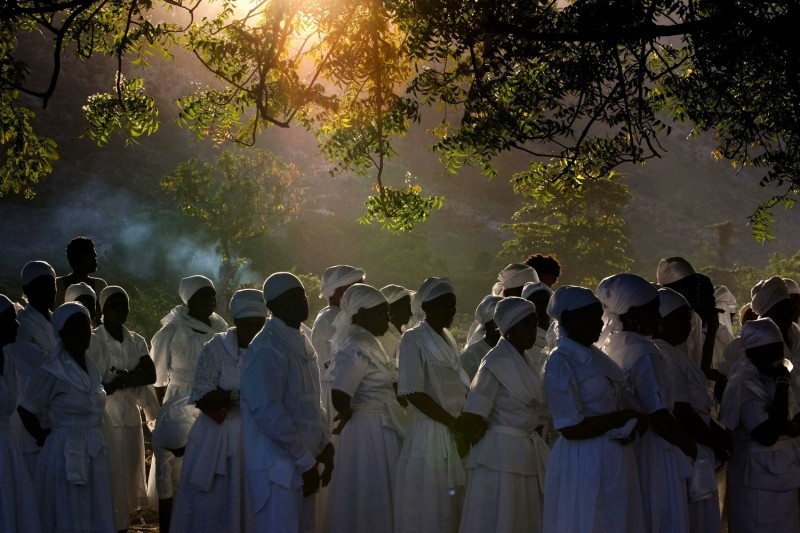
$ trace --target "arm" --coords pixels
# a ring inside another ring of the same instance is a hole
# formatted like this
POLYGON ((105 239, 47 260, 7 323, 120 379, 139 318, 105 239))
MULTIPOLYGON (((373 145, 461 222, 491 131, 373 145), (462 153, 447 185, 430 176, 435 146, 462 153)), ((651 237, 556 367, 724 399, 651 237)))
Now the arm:
POLYGON ((677 402, 673 410, 673 413, 678 422, 690 438, 714 450, 716 456, 722 459, 727 460, 730 456, 732 445, 731 439, 724 430, 721 432, 705 422, 691 406, 690 404, 683 402, 677 402))
POLYGON ((695 441, 690 438, 679 424, 677 420, 665 409, 661 409, 649 414, 649 422, 654 431, 662 438, 679 448, 686 455, 694 461, 697 456, 697 447, 695 441))
POLYGON ((768 409, 768 419, 756 427, 751 432, 751 436, 760 444, 764 446, 773 446, 777 441, 780 435, 784 433, 787 424, 788 414, 788 398, 789 384, 788 371, 784 368, 785 374, 782 373, 780 377, 776 379, 776 386, 774 398, 772 403, 768 409))
POLYGON ((331 397, 333 405, 337 413, 336 420, 339 420, 339 424, 334 428, 333 433, 337 435, 340 434, 345 425, 352 415, 351 405, 350 407, 351 397, 345 392, 334 388, 331 392, 331 397))
POLYGON ((151 343, 151 355, 156 375, 156 379, 154 383, 155 388, 160 401, 162 401, 169 379, 170 354, 171 354, 170 346, 173 340, 175 333, 175 327, 167 324, 158 331, 154 336, 151 343))
POLYGON ((42 447, 46 439, 50 433, 50 430, 42 428, 38 416, 21 406, 17 406, 17 411, 25 429, 36 441, 37 446, 42 447))
POLYGON ((634 418, 638 419, 637 429, 642 432, 646 423, 646 417, 635 411, 628 409, 622 410, 602 415, 584 417, 582 421, 577 424, 559 429, 561 433, 566 439, 573 440, 580 440, 594 438, 603 435, 613 429, 623 426, 629 419, 634 418))

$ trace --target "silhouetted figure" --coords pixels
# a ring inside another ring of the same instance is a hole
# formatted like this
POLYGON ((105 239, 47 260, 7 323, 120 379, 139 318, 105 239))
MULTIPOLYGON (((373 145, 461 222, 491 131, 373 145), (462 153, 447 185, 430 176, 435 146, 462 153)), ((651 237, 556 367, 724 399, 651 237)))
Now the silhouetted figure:
MULTIPOLYGON (((55 303, 56 307, 65 302, 66 288, 73 284, 84 282, 98 295, 107 286, 107 282, 101 278, 89 276, 97 271, 97 256, 94 244, 90 238, 83 236, 77 236, 70 241, 66 248, 67 259, 72 269, 72 273, 56 278, 56 286, 57 290, 55 303)), ((101 310, 96 302, 95 316, 100 316, 101 310)))

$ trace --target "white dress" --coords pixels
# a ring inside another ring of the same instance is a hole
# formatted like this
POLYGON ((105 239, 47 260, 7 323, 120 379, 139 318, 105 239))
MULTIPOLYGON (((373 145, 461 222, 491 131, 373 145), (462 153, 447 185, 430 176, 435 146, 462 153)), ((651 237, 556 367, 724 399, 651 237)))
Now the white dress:
MULTIPOLYGON (((205 414, 200 414, 190 431, 184 457, 180 481, 175 499, 170 530, 175 533, 186 532, 219 532, 226 531, 249 532, 253 529, 243 470, 244 460, 241 435, 241 412, 237 401, 232 405, 223 422, 219 424, 205 414)), ((216 335, 205 345, 199 357, 190 400, 194 404, 208 393, 218 388, 238 392, 245 359, 245 350, 239 348, 235 327, 216 335)))
POLYGON ((302 474, 316 464, 316 458, 330 441, 320 402, 319 373, 316 355, 309 341, 301 331, 292 328, 276 317, 272 317, 252 341, 246 354, 241 381, 241 404, 245 473, 257 531, 305 533, 314 529, 315 499, 313 495, 306 498, 302 497, 302 474))
MULTIPOLYGON (((642 436, 636 438, 634 444, 639 470, 646 529, 651 532, 686 532, 689 528, 687 481, 692 476, 692 468, 689 460, 681 450, 656 434, 652 428, 648 428, 642 436)), ((633 390, 628 399, 631 408, 642 413, 651 414, 662 409, 672 410, 673 401, 670 397, 671 385, 664 357, 651 340, 637 333, 618 331, 612 333, 606 348, 607 355, 628 374, 633 390)))
MULTIPOLYGON (((466 479, 463 463, 459 456, 455 441, 447 427, 416 410, 415 419, 404 442, 397 468, 395 490, 395 533, 451 533, 459 528, 466 479)), ((399 348, 400 364, 398 386, 398 394, 405 395, 415 392, 424 392, 452 416, 459 416, 466 401, 469 380, 460 366, 456 344, 449 332, 444 329, 445 340, 424 321, 404 333, 399 348)))
POLYGON ((102 433, 102 420, 106 398, 99 370, 91 359, 87 358, 85 372, 64 349, 57 349, 43 365, 34 377, 20 404, 33 414, 47 408, 52 430, 41 449, 34 484, 41 512, 42 530, 46 532, 76 532, 107 533, 115 530, 108 454, 102 433))
POLYGON ((3 359, 3 373, 0 377, 0 531, 7 533, 38 533, 41 529, 37 501, 35 497, 31 478, 10 431, 10 418, 16 412, 17 400, 16 371, 13 362, 6 355, 3 359))
POLYGON ((493 348, 485 341, 485 337, 481 339, 478 339, 463 350, 460 356, 461 365, 463 369, 470 381, 474 378, 484 357, 493 348))
POLYGON ((540 424, 540 414, 545 403, 544 393, 539 375, 527 354, 521 355, 503 338, 485 357, 472 383, 464 410, 488 420, 488 431, 472 449, 466 463, 468 478, 460 529, 461 533, 480 533, 524 531, 534 533, 542 531, 545 467, 549 450, 536 429, 540 424))
MULTIPOLYGON (((137 509, 148 506, 145 471, 145 451, 140 408, 147 406, 150 410, 157 401, 151 388, 145 386, 117 390, 107 397, 105 411, 110 441, 109 446, 115 502, 115 519, 118 529, 126 529, 130 520, 129 514, 137 509), (146 396, 152 396, 149 402, 145 403, 146 396)), ((123 327, 123 342, 114 339, 102 325, 93 331, 91 354, 102 376, 103 382, 111 382, 115 376, 114 370, 133 370, 139 363, 140 357, 149 357, 147 345, 143 337, 123 327)))
MULTIPOLYGON (((690 532, 709 533, 721 530, 719 499, 715 470, 716 460, 713 450, 697 442, 698 455, 693 467, 693 473, 688 484, 690 532)), ((711 410, 715 403, 708 390, 708 381, 701 369, 682 352, 663 340, 657 339, 653 341, 666 358, 671 359, 673 372, 673 401, 688 403, 691 407, 708 425, 711 420, 711 410)))
POLYGON ((366 330, 356 325, 351 325, 347 336, 335 355, 337 373, 332 388, 350 395, 353 414, 340 434, 336 449, 334 474, 328 491, 323 531, 334 533, 371 533, 377 531, 391 533, 394 527, 393 502, 395 470, 400 451, 402 438, 407 428, 404 410, 397 401, 393 387, 394 361, 384 351, 378 340, 366 330))
MULTIPOLYGON (((800 532, 800 506, 798 502, 798 488, 800 484, 800 447, 797 440, 782 435, 773 446, 767 447, 760 444, 752 438, 751 431, 769 419, 769 410, 774 400, 775 388, 774 379, 762 374, 749 359, 744 358, 731 374, 722 401, 720 419, 730 430, 734 439, 733 454, 728 465, 727 482, 727 505, 729 529, 730 533, 771 532, 800 532)), ((794 395, 789 391, 789 418, 799 412, 794 395)))
MULTIPOLYGON (((155 387, 167 386, 163 402, 165 403, 175 396, 191 390, 197 359, 203 347, 215 334, 227 330, 227 323, 215 313, 210 316, 210 326, 191 317, 187 306, 179 305, 171 310, 161 321, 163 326, 153 337, 151 343, 151 354, 156 370, 156 377, 155 387)), ((154 450, 153 462, 157 468, 151 468, 148 480, 148 496, 151 506, 157 509, 157 500, 173 498, 180 476, 182 457, 177 457, 167 450, 154 450)))
MULTIPOLYGON (((607 434, 587 439, 569 440, 561 435, 550 454, 546 472, 544 514, 544 531, 564 533, 593 532, 628 532, 645 531, 637 464, 633 445, 621 445, 613 439, 614 429, 607 434)), ((624 373, 606 354, 595 347, 585 347, 566 337, 560 337, 556 348, 549 357, 544 378, 544 386, 555 428, 560 429, 577 425, 587 417, 604 415, 618 411, 623 408, 624 373)))
MULTIPOLYGON (((12 346, 6 347, 6 353, 10 355, 14 361, 18 379, 18 396, 24 395, 35 372, 56 347, 57 341, 50 322, 32 306, 28 305, 18 313, 17 317, 20 325, 16 341, 12 346)), ((35 440, 24 428, 18 414, 14 413, 11 419, 11 432, 19 450, 23 455, 32 480, 33 479, 40 450, 35 440)), ((37 413, 41 426, 48 428, 49 424, 46 412, 37 413)))
POLYGON ((333 364, 333 355, 330 342, 335 331, 333 322, 341 310, 338 306, 329 305, 319 312, 314 323, 310 340, 316 354, 319 368, 319 374, 321 379, 320 390, 322 404, 326 415, 326 421, 329 428, 333 429, 336 424, 333 420, 336 414, 331 401, 331 387, 335 378, 333 364))

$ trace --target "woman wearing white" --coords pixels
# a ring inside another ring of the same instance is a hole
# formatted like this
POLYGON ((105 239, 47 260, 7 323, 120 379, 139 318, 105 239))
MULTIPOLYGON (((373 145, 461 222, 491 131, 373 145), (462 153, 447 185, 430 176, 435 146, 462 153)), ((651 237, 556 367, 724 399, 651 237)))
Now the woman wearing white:
POLYGON ((465 404, 468 387, 468 380, 460 365, 457 347, 448 329, 456 313, 456 299, 453 286, 446 278, 427 278, 415 296, 425 314, 424 320, 417 326, 405 332, 399 345, 399 369, 398 394, 406 397, 418 412, 405 440, 397 466, 395 504, 395 532, 400 533, 448 533, 456 531, 459 526, 466 478, 460 453, 467 454, 468 442, 455 423, 465 404))
POLYGON ((625 381, 623 372, 608 356, 594 346, 603 326, 601 304, 589 289, 572 286, 562 286, 555 291, 548 305, 547 314, 558 323, 561 333, 556 348, 549 357, 544 378, 544 385, 555 428, 562 434, 549 456, 546 474, 544 512, 544 531, 549 532, 624 532, 645 531, 636 458, 631 442, 636 438, 634 427, 641 415, 625 407, 624 398, 625 381))
POLYGON ((150 385, 156 381, 155 367, 149 355, 146 341, 139 334, 130 331, 124 326, 129 313, 129 299, 127 294, 120 286, 107 286, 101 293, 99 302, 103 315, 103 324, 94 330, 91 353, 103 377, 104 387, 108 396, 105 409, 109 432, 109 446, 114 486, 116 530, 126 531, 129 526, 131 512, 148 505, 145 474, 145 452, 140 407, 147 407, 150 414, 149 419, 154 419, 157 409, 157 401, 150 385))
POLYGON ((779 532, 800 531, 800 508, 798 504, 798 488, 800 484, 800 448, 797 441, 800 430, 798 423, 798 406, 791 390, 789 370, 784 366, 784 339, 779 327, 769 317, 747 322, 742 329, 741 337, 745 352, 730 375, 723 397, 720 419, 732 433, 734 445, 727 475, 727 504, 729 528, 732 533, 745 532, 779 532))
POLYGON ((474 317, 475 321, 480 324, 473 336, 473 342, 464 348, 460 356, 461 365, 471 382, 472 381, 484 357, 498 342, 500 334, 494 321, 494 314, 497 304, 504 298, 500 296, 488 295, 477 305, 474 317))
POLYGON ((545 401, 541 381, 533 362, 526 353, 535 343, 537 318, 535 305, 524 298, 510 297, 497 303, 494 318, 502 338, 485 357, 472 383, 462 417, 462 424, 478 428, 483 435, 471 451, 467 461, 468 481, 460 529, 461 533, 479 533, 523 531, 535 533, 542 531, 542 519, 545 467, 549 449, 540 435, 536 432, 545 401))
POLYGON ((339 424, 334 431, 340 434, 336 451, 333 475, 329 488, 323 531, 350 533, 381 531, 389 533, 394 530, 393 503, 395 469, 406 427, 404 411, 398 402, 394 391, 395 373, 394 360, 386 354, 377 338, 386 332, 389 324, 389 303, 380 291, 368 285, 356 284, 346 290, 340 302, 341 310, 336 319, 332 346, 336 363, 336 376, 332 386, 332 401, 338 413, 339 424))
POLYGON ((38 442, 44 442, 38 461, 34 485, 41 513, 42 530, 46 532, 80 532, 107 533, 114 530, 113 507, 108 455, 101 428, 106 396, 102 384, 100 371, 92 360, 86 356, 91 337, 90 314, 80 303, 69 302, 62 305, 53 313, 52 322, 60 340, 55 350, 38 370, 20 403, 19 411, 26 428, 38 442), (50 416, 50 428, 46 430, 41 427, 35 413, 46 409, 50 416))
POLYGON ((190 399, 202 412, 190 431, 174 506, 170 530, 174 533, 195 532, 254 531, 243 471, 243 455, 241 433, 241 417, 238 399, 242 371, 247 347, 266 322, 267 310, 262 291, 254 289, 243 289, 235 292, 230 302, 230 312, 236 326, 216 335, 205 345, 199 357, 190 399))
POLYGON ((38 510, 31 480, 21 454, 10 432, 10 419, 17 407, 17 384, 15 367, 10 357, 3 350, 15 341, 19 327, 13 303, 4 295, 0 294, 0 531, 7 533, 37 533, 41 530, 39 520, 38 510))
POLYGON ((619 274, 603 279, 595 292, 603 306, 607 322, 605 352, 628 374, 632 388, 628 401, 632 408, 648 415, 649 428, 634 443, 639 471, 646 530, 653 532, 686 532, 689 526, 687 482, 692 473, 691 463, 697 456, 696 443, 688 437, 671 413, 674 401, 671 397, 670 375, 667 370, 664 357, 650 339, 657 329, 660 317, 657 289, 646 280, 633 274, 619 274))

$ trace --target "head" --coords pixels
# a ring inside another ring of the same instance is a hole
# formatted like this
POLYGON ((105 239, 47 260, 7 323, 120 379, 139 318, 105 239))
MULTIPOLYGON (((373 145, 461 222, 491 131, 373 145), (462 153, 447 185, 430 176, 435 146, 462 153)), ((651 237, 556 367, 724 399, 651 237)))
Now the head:
POLYGON ((56 275, 54 269, 47 263, 43 261, 32 261, 25 264, 21 273, 23 291, 28 301, 33 307, 41 312, 53 309, 55 303, 56 291, 56 275))
POLYGON ((391 322, 400 329, 401 326, 407 325, 413 314, 411 308, 411 295, 406 295, 396 301, 389 304, 389 314, 391 322))
POLYGON ((94 290, 87 284, 83 282, 75 283, 66 288, 64 298, 65 302, 73 301, 77 301, 84 305, 90 313, 91 319, 93 324, 96 322, 95 317, 97 309, 96 294, 94 290))
POLYGON ((764 317, 771 318, 784 334, 787 334, 793 321, 794 311, 789 296, 788 288, 782 278, 775 276, 765 281, 754 295, 751 302, 751 309, 760 317, 764 317))
POLYGON ((548 305, 547 314, 554 320, 558 321, 560 329, 565 336, 578 343, 588 347, 593 344, 599 339, 603 326, 603 308, 601 303, 592 291, 583 287, 565 285, 558 288, 553 294, 548 305))
POLYGON ((768 318, 760 318, 746 323, 742 329, 741 337, 745 354, 762 373, 771 376, 776 375, 776 371, 783 362, 783 336, 777 325, 768 318))
POLYGON ((550 318, 547 314, 546 310, 553 292, 548 285, 541 281, 540 282, 528 283, 523 287, 522 296, 532 302, 536 306, 538 321, 538 326, 543 329, 548 329, 550 318))
POLYGON ((187 307, 189 308, 189 314, 194 317, 201 318, 208 318, 215 312, 217 304, 216 291, 213 287, 203 287, 192 294, 187 303, 187 307))
POLYGON ((716 303, 715 290, 711 279, 704 274, 696 273, 698 285, 698 297, 697 304, 695 309, 699 314, 716 312, 716 303))
POLYGON ((533 347, 536 341, 537 331, 536 309, 533 303, 523 298, 515 297, 508 297, 498 303, 495 312, 494 320, 501 335, 521 353, 533 347))
POLYGON ((347 265, 337 265, 327 268, 322 276, 320 297, 328 299, 329 305, 339 306, 342 296, 347 289, 354 284, 363 282, 365 278, 365 273, 363 269, 357 268, 347 265))
POLYGON ((657 281, 661 286, 670 288, 684 296, 693 309, 698 305, 699 291, 699 283, 696 272, 690 263, 682 257, 675 256, 663 259, 659 263, 656 275, 657 281))
POLYGON ((557 283, 561 273, 561 266, 557 259, 554 255, 550 255, 544 256, 540 254, 532 254, 525 260, 525 264, 532 267, 536 272, 540 281, 544 283, 549 287, 553 286, 557 283))
POLYGON ((305 289, 299 278, 288 272, 280 272, 270 275, 264 283, 263 292, 266 305, 272 315, 280 319, 290 327, 299 328, 301 323, 308 318, 309 310, 305 289))
POLYGON ((657 290, 651 283, 637 275, 628 273, 623 273, 610 276, 602 280, 596 291, 596 295, 603 305, 605 311, 611 319, 618 316, 624 331, 635 332, 649 337, 655 333, 660 317, 658 309, 659 303, 657 290))
POLYGON ((664 340, 674 346, 681 344, 687 340, 691 331, 692 310, 685 298, 677 292, 667 288, 663 288, 658 291, 659 303, 660 324, 657 330, 656 337, 664 340))
POLYGON ((108 327, 121 327, 127 320, 130 311, 128 294, 120 286, 108 286, 101 291, 100 300, 101 307, 103 314, 103 322, 108 327))
POLYGON ((68 244, 66 248, 66 253, 68 261, 73 272, 87 275, 93 273, 97 270, 97 256, 94 244, 90 238, 83 236, 79 236, 72 239, 68 244))
POLYGON ((506 297, 513 296, 517 297, 521 296, 523 286, 529 282, 538 282, 539 280, 535 270, 531 267, 523 263, 511 263, 498 273, 497 282, 493 289, 493 293, 506 297))
POLYGON ((0 351, 2 347, 15 342, 19 328, 19 323, 17 320, 16 309, 11 300, 4 295, 0 294, 0 351))
POLYGON ((456 297, 454 293, 447 293, 432 299, 422 302, 422 308, 426 316, 425 320, 435 329, 449 328, 451 326, 456 313, 456 297))
POLYGON ((793 309, 793 320, 796 324, 800 319, 800 286, 797 282, 792 279, 788 278, 784 278, 789 294, 790 299, 793 309))
POLYGON ((89 347, 91 339, 91 325, 89 312, 83 305, 76 302, 68 302, 58 307, 54 312, 52 322, 54 331, 58 334, 65 348, 73 357, 78 356, 83 356, 89 347))
POLYGON ((246 348, 255 336, 263 327, 266 322, 267 310, 263 295, 263 291, 255 289, 241 289, 234 293, 229 304, 230 313, 233 319, 236 330, 237 341, 240 348, 246 348))
POLYGON ((648 302, 639 306, 631 306, 627 312, 620 315, 624 331, 634 332, 646 336, 653 336, 656 332, 661 318, 659 312, 659 301, 657 297, 648 302))
POLYGON ((747 322, 758 319, 758 315, 753 311, 749 302, 748 301, 739 311, 739 323, 741 327, 747 322))
POLYGON ((491 320, 483 324, 484 334, 484 341, 490 346, 494 347, 498 342, 501 336, 500 332, 494 320, 491 320))

